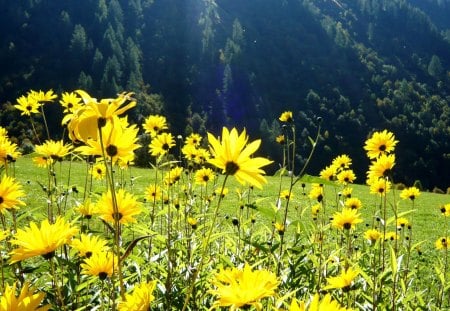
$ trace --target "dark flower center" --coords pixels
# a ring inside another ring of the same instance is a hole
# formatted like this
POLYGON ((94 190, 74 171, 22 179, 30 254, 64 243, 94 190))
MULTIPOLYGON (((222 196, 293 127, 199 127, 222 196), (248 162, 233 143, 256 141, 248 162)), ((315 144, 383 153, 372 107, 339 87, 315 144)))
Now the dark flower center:
POLYGON ((237 163, 230 161, 232 162, 227 162, 225 168, 225 173, 228 175, 233 175, 238 172, 239 168, 238 164, 235 164, 237 163))
POLYGON ((67 107, 70 109, 73 108, 73 104, 72 103, 68 103, 67 107))
POLYGON ((320 202, 323 200, 323 195, 321 194, 319 194, 317 198, 317 201, 320 202))
POLYGON ((439 210, 443 213, 446 213, 446 209, 447 208, 443 207, 439 210))
POLYGON ((101 280, 105 280, 108 275, 106 272, 100 272, 98 275, 99 279, 101 280))
POLYGON ((0 197, 0 203, 1 205, 4 201, 3 197, 1 195, 0 197))
POLYGON ((85 254, 86 259, 87 258, 90 258, 92 256, 92 252, 91 251, 87 251, 85 254))
POLYGON ((114 145, 108 145, 106 149, 107 155, 111 157, 113 157, 117 155, 118 153, 118 148, 114 145))
POLYGON ((209 180, 209 176, 205 175, 203 177, 203 181, 206 182, 210 181, 209 180))
POLYGON ((105 126, 106 124, 106 118, 100 117, 99 117, 97 121, 98 128, 101 128, 105 126))
POLYGON ((55 252, 53 251, 50 252, 42 255, 42 256, 44 259, 49 260, 55 255, 55 252))
POLYGON ((347 223, 349 222, 343 224, 343 228, 347 230, 351 229, 351 223, 347 223))
POLYGON ((379 150, 383 152, 386 150, 386 145, 382 144, 384 145, 380 145, 379 150))
POLYGON ((33 108, 29 105, 25 107, 27 108, 26 109, 29 111, 33 110, 31 109, 33 108))
POLYGON ((164 143, 162 146, 162 149, 166 151, 170 149, 168 148, 170 148, 168 143, 164 143))
POLYGON ((96 170, 98 174, 102 174, 102 170, 100 169, 98 169, 96 170))
POLYGON ((119 212, 116 212, 112 214, 114 220, 116 221, 120 221, 123 216, 123 214, 119 212))

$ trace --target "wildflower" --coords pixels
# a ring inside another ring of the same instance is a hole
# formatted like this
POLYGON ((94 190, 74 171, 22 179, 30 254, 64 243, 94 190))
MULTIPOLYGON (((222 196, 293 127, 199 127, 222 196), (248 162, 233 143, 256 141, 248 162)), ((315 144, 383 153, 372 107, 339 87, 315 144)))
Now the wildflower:
POLYGON ((211 148, 211 152, 213 156, 208 162, 221 169, 223 174, 230 175, 234 175, 238 182, 242 183, 247 182, 251 185, 262 189, 262 184, 267 182, 265 178, 262 175, 266 173, 260 168, 273 162, 269 160, 261 157, 250 158, 250 157, 259 147, 262 140, 257 140, 252 142, 247 145, 248 138, 244 129, 240 135, 234 127, 231 131, 224 127, 222 131, 221 141, 215 138, 212 134, 208 133, 208 138, 211 148))
POLYGON ((39 102, 50 102, 57 98, 57 96, 58 95, 54 94, 53 90, 50 90, 44 93, 42 90, 37 91, 31 90, 30 91, 28 94, 28 96, 38 101, 39 102))
POLYGON ((187 220, 188 223, 194 231, 195 230, 197 229, 197 225, 198 223, 197 219, 196 219, 192 217, 188 217, 187 220))
POLYGON ((46 305, 39 307, 45 297, 45 293, 41 292, 35 292, 33 288, 30 288, 28 282, 25 282, 22 287, 18 296, 16 296, 17 288, 17 282, 15 282, 11 287, 7 283, 4 292, 0 296, 0 310, 3 311, 44 311, 49 310, 51 306, 50 305, 46 305))
POLYGON ((312 214, 314 218, 318 218, 317 217, 320 211, 321 205, 319 202, 318 204, 312 205, 311 210, 312 214))
POLYGON ((107 243, 106 241, 102 239, 98 236, 94 236, 85 234, 81 234, 79 239, 73 239, 70 245, 72 248, 76 249, 81 257, 85 257, 87 258, 91 257, 93 253, 104 251, 108 250, 107 243))
POLYGON ((213 307, 229 307, 231 311, 235 310, 238 308, 244 308, 253 306, 258 310, 262 309, 261 299, 268 297, 273 297, 279 283, 275 274, 267 270, 254 270, 246 263, 243 269, 231 268, 219 271, 211 282, 215 288, 209 291, 219 299, 214 303, 213 307))
POLYGON ((375 178, 371 180, 366 181, 368 182, 367 183, 370 187, 370 193, 373 194, 379 194, 380 196, 384 195, 390 191, 391 187, 391 182, 384 178, 375 178))
POLYGON ((353 189, 354 188, 349 187, 345 187, 342 191, 341 193, 344 198, 351 198, 352 193, 353 189))
POLYGON ((140 204, 132 194, 127 192, 123 189, 119 189, 119 190, 115 192, 115 197, 114 200, 110 189, 108 192, 103 194, 101 198, 97 204, 98 212, 101 218, 106 221, 111 222, 117 221, 122 224, 126 224, 136 222, 135 215, 141 214, 141 208, 140 204))
POLYGON ((332 226, 341 229, 349 230, 354 227, 357 223, 361 223, 363 221, 360 217, 360 215, 356 209, 344 208, 341 212, 337 212, 333 215, 332 226))
MULTIPOLYGON (((83 90, 76 90, 75 92, 82 98, 84 105, 72 116, 70 116, 70 121, 68 124, 69 134, 73 140, 79 140, 87 143, 88 138, 89 139, 97 140, 98 134, 98 130, 109 124, 111 129, 111 127, 116 128, 121 127, 116 123, 120 123, 118 116, 125 112, 136 105, 136 101, 131 98, 132 93, 120 93, 117 98, 111 99, 103 99, 99 102, 83 90)), ((103 135, 103 137, 108 137, 108 135, 103 135)), ((67 120, 63 119, 63 125, 65 121, 67 120)))
POLYGON ((153 292, 156 286, 157 282, 155 281, 148 282, 143 282, 135 286, 131 294, 125 294, 125 300, 119 302, 118 309, 120 311, 142 311, 151 310, 150 305, 155 299, 153 292))
POLYGON ((283 199, 289 200, 293 198, 294 197, 293 193, 289 190, 284 190, 280 193, 279 197, 283 199))
POLYGON ((192 132, 185 140, 185 145, 189 145, 191 146, 198 147, 200 144, 202 138, 199 134, 193 133, 192 132))
POLYGON ((103 251, 101 252, 97 252, 92 254, 89 258, 85 258, 83 263, 80 265, 82 269, 82 273, 86 275, 97 276, 100 280, 104 281, 107 277, 111 277, 114 271, 114 267, 118 264, 115 262, 113 254, 109 252, 103 251))
POLYGON ((198 151, 196 147, 192 145, 184 145, 181 150, 181 151, 185 158, 189 161, 195 161, 197 157, 198 151))
POLYGON ((120 122, 125 123, 126 120, 119 120, 117 117, 113 118, 115 124, 109 123, 102 127, 101 130, 102 139, 92 138, 86 140, 86 146, 79 147, 75 150, 84 155, 105 156, 111 159, 114 164, 120 159, 122 159, 124 163, 131 162, 134 157, 134 151, 141 146, 137 144, 137 135, 138 129, 134 126, 126 126, 120 122))
POLYGON ((52 258, 56 249, 64 244, 68 244, 71 238, 78 232, 78 228, 74 227, 69 223, 65 222, 63 218, 58 217, 54 223, 50 224, 48 220, 42 220, 40 229, 34 222, 30 222, 30 226, 24 229, 18 229, 10 243, 19 247, 14 249, 10 252, 11 258, 9 263, 14 263, 35 256, 42 256, 46 259, 52 258))
POLYGON ((37 114, 39 113, 39 109, 41 105, 36 99, 29 97, 31 96, 24 97, 26 96, 22 96, 17 99, 17 104, 13 106, 20 111, 21 111, 21 115, 30 116, 32 115, 30 114, 37 114))
POLYGON ((384 239, 386 241, 390 240, 391 241, 397 240, 398 238, 398 234, 396 232, 390 231, 391 232, 386 232, 384 239))
POLYGON ((362 207, 362 203, 361 200, 355 197, 351 198, 349 198, 345 200, 345 204, 344 202, 345 207, 352 209, 360 209, 362 207))
POLYGON ((285 226, 281 223, 277 222, 274 225, 275 229, 280 235, 284 235, 285 230, 285 226))
POLYGON ((281 122, 285 122, 289 123, 293 122, 293 116, 292 111, 286 111, 284 112, 280 115, 279 119, 281 122))
POLYGON ((397 219, 396 224, 397 228, 401 228, 402 229, 410 225, 408 220, 405 218, 401 217, 397 219))
POLYGON ((102 162, 98 162, 90 169, 90 173, 94 179, 98 180, 102 180, 105 178, 106 174, 106 167, 104 163, 102 162))
POLYGON ((98 214, 98 210, 96 205, 93 203, 91 203, 90 199, 86 199, 84 203, 83 204, 79 204, 75 209, 77 211, 83 216, 87 219, 91 219, 93 215, 98 214))
POLYGON ((181 178, 183 172, 183 168, 178 166, 173 168, 170 171, 165 174, 164 178, 164 182, 165 184, 170 186, 173 185, 178 182, 181 178))
POLYGON ((445 216, 448 217, 450 216, 450 203, 444 205, 443 204, 440 208, 441 213, 445 216))
POLYGON ((340 275, 339 276, 327 278, 328 285, 323 289, 342 289, 344 292, 349 291, 356 277, 358 276, 359 272, 351 267, 346 270, 347 271, 342 271, 340 275))
POLYGON ((381 238, 381 232, 375 229, 368 229, 364 234, 364 238, 374 243, 379 239, 381 238))
POLYGON ((214 193, 216 194, 214 195, 218 195, 222 197, 222 198, 226 196, 228 194, 229 190, 229 189, 225 187, 223 188, 217 188, 214 193))
POLYGON ((148 186, 145 191, 145 197, 148 201, 153 202, 155 202, 161 199, 162 195, 162 191, 160 186, 156 184, 151 184, 153 185, 148 186))
POLYGON ((277 143, 281 145, 284 145, 286 143, 286 139, 284 135, 278 135, 275 140, 276 140, 277 143))
POLYGON ((1 135, 0 138, 0 164, 6 164, 7 162, 11 162, 17 159, 21 154, 18 150, 18 148, 17 144, 11 142, 9 138, 5 135, 1 135))
POLYGON ((369 180, 375 178, 375 179, 388 177, 388 176, 392 170, 395 164, 395 156, 394 154, 388 155, 383 154, 374 161, 372 161, 372 163, 367 174, 369 180))
POLYGON ((172 134, 170 133, 161 133, 153 138, 149 146, 149 150, 151 155, 154 156, 159 156, 167 154, 172 147, 175 146, 175 140, 172 134))
POLYGON ((353 182, 356 178, 356 177, 353 171, 349 169, 348 169, 340 171, 337 175, 337 181, 338 179, 339 183, 344 184, 353 183, 353 182))
POLYGON ((0 211, 3 215, 6 210, 16 209, 20 206, 27 205, 19 199, 25 195, 23 191, 22 186, 11 177, 7 176, 3 176, 0 181, 0 211))
POLYGON ((53 161, 50 159, 44 156, 39 156, 37 157, 33 157, 32 161, 37 167, 44 168, 48 167, 53 161))
POLYGON ((295 299, 293 299, 290 306, 289 311, 350 311, 353 309, 348 309, 340 305, 337 301, 333 300, 330 294, 326 294, 324 298, 321 301, 319 294, 315 294, 309 305, 307 310, 303 301, 299 302, 295 299))
POLYGON ((332 164, 336 169, 336 171, 345 170, 343 169, 348 169, 352 163, 352 162, 351 158, 347 155, 343 154, 338 156, 334 159, 333 158, 332 164))
POLYGON ((395 138, 394 134, 385 130, 381 132, 375 132, 370 138, 366 140, 364 148, 367 152, 367 156, 371 159, 375 159, 382 155, 388 154, 394 151, 395 147, 398 142, 395 138))
POLYGON ((204 148, 198 148, 196 152, 195 163, 199 164, 203 164, 208 161, 211 157, 211 155, 209 151, 204 148))
POLYGON ((82 107, 81 101, 82 101, 81 97, 80 97, 74 92, 64 92, 62 95, 62 99, 59 101, 62 106, 64 109, 63 113, 68 114, 72 114, 76 111, 82 107))
POLYGON ((155 137, 159 134, 164 130, 168 129, 167 124, 166 118, 164 116, 156 115, 150 115, 144 120, 144 124, 143 127, 146 133, 150 134, 151 137, 155 137))
POLYGON ((440 238, 436 240, 435 245, 436 249, 440 250, 444 249, 446 250, 448 249, 450 245, 449 246, 450 237, 440 237, 440 238))
POLYGON ((212 169, 208 168, 201 168, 195 172, 195 182, 198 184, 202 185, 206 185, 208 182, 213 180, 214 178, 214 173, 212 169))
POLYGON ((336 169, 334 166, 330 165, 321 170, 320 175, 319 173, 320 178, 321 178, 325 179, 329 181, 333 181, 335 179, 336 169))
POLYGON ((400 197, 403 199, 409 199, 412 201, 414 201, 420 194, 420 193, 419 189, 413 186, 405 189, 400 193, 400 197))
POLYGON ((55 161, 60 161, 71 152, 72 146, 69 144, 64 144, 63 140, 59 141, 47 140, 41 145, 37 145, 35 148, 36 153, 40 154, 41 155, 52 162, 55 161))
POLYGON ((319 202, 321 202, 323 199, 323 186, 318 184, 313 184, 310 190, 309 195, 308 195, 310 199, 315 199, 319 202))

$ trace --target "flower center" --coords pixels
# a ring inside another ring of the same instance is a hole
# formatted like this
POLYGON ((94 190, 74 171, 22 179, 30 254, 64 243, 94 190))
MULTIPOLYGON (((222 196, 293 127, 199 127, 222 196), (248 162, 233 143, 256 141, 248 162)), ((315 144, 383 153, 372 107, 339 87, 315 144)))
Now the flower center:
POLYGON ((209 177, 206 175, 203 176, 203 181, 206 182, 210 181, 209 180, 209 177))
POLYGON ((239 168, 238 164, 235 164, 237 163, 230 161, 232 162, 227 162, 225 168, 225 173, 228 175, 233 175, 238 172, 239 168))
POLYGON ((347 230, 351 229, 351 223, 346 222, 346 223, 343 224, 343 228, 347 230))
POLYGON ((106 272, 100 272, 98 275, 99 279, 101 280, 105 280, 108 275, 106 272))
POLYGON ((170 148, 168 143, 164 143, 162 146, 162 149, 166 151, 170 149, 168 148, 170 148))
POLYGON ((116 212, 112 214, 114 220, 116 221, 120 221, 123 216, 123 214, 119 212, 116 212))
POLYGON ((42 256, 44 259, 49 260, 55 255, 55 252, 53 251, 50 252, 42 255, 42 256))
POLYGON ((383 152, 386 151, 386 145, 382 144, 384 145, 380 145, 379 148, 379 150, 383 152))
POLYGON ((114 145, 108 145, 106 149, 107 154, 108 156, 113 157, 117 155, 118 154, 118 150, 116 146, 114 145))
POLYGON ((100 117, 99 117, 97 121, 98 128, 101 128, 105 126, 106 124, 106 118, 100 117))
POLYGON ((3 197, 1 195, 0 197, 0 203, 1 205, 4 201, 3 197))

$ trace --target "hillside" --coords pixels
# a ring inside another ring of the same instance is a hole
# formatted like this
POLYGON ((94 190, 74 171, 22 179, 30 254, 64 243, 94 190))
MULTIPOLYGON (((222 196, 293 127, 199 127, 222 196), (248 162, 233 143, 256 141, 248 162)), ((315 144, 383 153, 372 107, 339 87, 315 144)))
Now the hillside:
MULTIPOLYGON (((325 134, 309 172, 315 174, 337 154, 347 152, 353 159, 359 182, 364 182, 364 173, 368 163, 360 148, 370 131, 386 128, 394 132, 400 143, 397 150, 397 180, 410 184, 419 179, 426 188, 450 186, 449 176, 440 172, 450 172, 450 0, 423 0, 254 0, 240 1, 218 0, 130 0, 106 0, 66 1, 34 0, 23 2, 0 0, 3 9, 0 21, 3 34, 0 38, 0 101, 4 106, 0 120, 20 141, 27 136, 27 126, 9 106, 30 89, 53 89, 58 92, 81 88, 98 97, 109 97, 123 90, 135 91, 140 105, 130 117, 136 122, 149 113, 162 113, 168 116, 174 134, 184 134, 189 130, 217 132, 222 125, 246 127, 253 137, 263 137, 263 152, 279 162, 281 155, 273 139, 282 132, 275 120, 283 110, 293 110, 300 139, 299 154, 305 156, 309 148, 308 135, 314 135, 316 117, 322 117, 325 134)), ((56 105, 47 107, 47 112, 56 116, 52 120, 59 120, 60 109, 56 105)), ((59 135, 55 122, 53 134, 59 135)))

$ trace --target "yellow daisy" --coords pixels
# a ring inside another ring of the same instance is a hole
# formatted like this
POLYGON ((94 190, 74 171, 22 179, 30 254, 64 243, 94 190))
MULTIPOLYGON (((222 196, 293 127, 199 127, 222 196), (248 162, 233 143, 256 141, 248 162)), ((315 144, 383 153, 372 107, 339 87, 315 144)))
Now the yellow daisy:
POLYGON ((328 285, 324 288, 325 290, 330 289, 341 289, 344 291, 349 291, 356 277, 358 276, 359 272, 351 267, 346 270, 347 271, 342 271, 340 275, 339 276, 327 278, 327 281, 328 285))
POLYGON ((196 184, 202 185, 206 185, 209 181, 213 181, 215 176, 213 170, 209 168, 201 168, 195 172, 195 177, 194 177, 196 184))
POLYGON ((280 115, 279 120, 282 122, 286 122, 290 123, 293 122, 293 115, 292 111, 286 111, 284 112, 280 115))
POLYGON ((213 306, 216 307, 229 307, 229 311, 233 311, 239 308, 245 308, 253 306, 258 310, 262 309, 261 299, 268 297, 273 297, 278 286, 279 282, 275 274, 267 270, 254 270, 246 263, 243 269, 229 268, 218 272, 212 281, 213 289, 208 292, 218 297, 213 306))
POLYGON ((42 303, 46 293, 40 292, 35 292, 35 290, 29 286, 28 282, 25 282, 22 287, 18 296, 16 296, 17 290, 17 282, 15 282, 11 287, 7 283, 4 292, 0 296, 0 311, 45 311, 50 309, 51 305, 46 305, 39 307, 42 303))
POLYGON ((92 203, 90 199, 86 199, 83 204, 78 204, 78 206, 74 209, 77 211, 85 218, 87 219, 91 219, 93 215, 98 214, 98 210, 96 205, 93 203, 92 203))
POLYGON ((160 200, 162 196, 162 191, 160 186, 156 184, 152 184, 147 187, 145 191, 145 199, 152 203, 160 200))
POLYGON ((134 196, 133 194, 127 192, 123 189, 119 189, 119 190, 115 192, 115 203, 117 207, 117 211, 115 211, 114 205, 114 201, 111 190, 108 190, 108 192, 103 194, 101 198, 97 203, 98 213, 102 219, 108 222, 113 222, 116 220, 122 224, 126 224, 136 222, 135 216, 140 214, 142 210, 141 205, 134 196))
POLYGON ((6 210, 16 209, 20 206, 27 205, 19 199, 25 195, 21 185, 11 177, 7 176, 3 176, 0 182, 0 212, 4 214, 6 210))
POLYGON ((321 179, 322 178, 331 181, 332 181, 335 179, 336 173, 336 167, 332 165, 330 165, 321 170, 319 175, 321 179))
POLYGON ((21 115, 31 116, 31 114, 37 114, 39 113, 39 109, 41 105, 36 99, 29 97, 31 96, 24 97, 26 96, 22 96, 17 99, 17 104, 13 106, 20 111, 21 111, 21 115))
POLYGON ((347 169, 340 171, 337 175, 337 179, 339 182, 340 183, 345 185, 349 183, 353 183, 353 182, 356 178, 356 176, 353 171, 349 169, 347 169))
POLYGON ((62 98, 59 102, 62 106, 64 109, 63 113, 67 114, 71 114, 73 113, 82 107, 81 101, 82 101, 81 97, 80 97, 74 92, 65 92, 62 94, 62 98))
POLYGON ((333 300, 330 294, 326 294, 324 298, 321 301, 319 294, 315 294, 310 302, 308 307, 306 308, 304 303, 302 300, 299 304, 294 298, 288 311, 352 311, 352 309, 348 309, 340 305, 337 301, 333 300))
POLYGON ((340 229, 350 230, 350 229, 354 228, 357 223, 361 223, 363 221, 360 217, 360 215, 356 209, 344 208, 341 212, 337 212, 333 215, 332 226, 337 228, 340 229))
POLYGON ((412 201, 413 201, 420 196, 420 191, 418 188, 414 187, 410 187, 405 189, 400 193, 400 197, 403 199, 409 199, 412 201))
POLYGON ((335 167, 336 171, 345 170, 343 169, 348 169, 352 163, 352 161, 350 157, 347 155, 343 154, 338 156, 332 161, 332 166, 335 167))
POLYGON ((372 242, 373 243, 380 239, 382 234, 381 232, 375 229, 368 229, 364 234, 364 238, 372 242))
POLYGON ((36 153, 51 161, 62 161, 64 157, 68 155, 72 149, 72 145, 68 144, 64 144, 63 140, 59 141, 47 140, 41 145, 37 145, 35 148, 36 153))
POLYGON ((374 161, 372 161, 372 163, 367 174, 369 180, 383 178, 388 177, 393 168, 395 164, 395 155, 393 154, 387 155, 383 154, 374 161))
POLYGON ((104 163, 102 162, 98 162, 94 165, 93 165, 89 172, 92 177, 97 180, 103 180, 106 176, 106 167, 104 163))
POLYGON ((444 249, 446 250, 448 249, 450 245, 449 240, 450 242, 450 237, 440 237, 440 238, 436 240, 435 245, 436 249, 440 250, 444 249))
POLYGON ((165 184, 170 186, 175 184, 176 183, 181 179, 183 171, 183 168, 178 166, 173 168, 165 174, 164 178, 164 182, 165 184))
POLYGON ((232 175, 242 184, 246 182, 251 185, 262 189, 262 184, 267 183, 266 179, 262 175, 266 173, 260 168, 274 162, 262 157, 251 158, 251 156, 260 146, 261 140, 257 140, 247 144, 248 140, 245 129, 240 135, 234 127, 231 131, 224 127, 222 131, 222 136, 220 141, 213 136, 212 134, 208 133, 208 140, 210 144, 213 157, 208 162, 221 169, 223 174, 232 175))
POLYGON ((166 118, 164 116, 156 115, 149 115, 144 121, 143 127, 146 133, 150 134, 151 137, 155 137, 159 134, 164 130, 168 129, 166 118))
POLYGON ((40 229, 34 222, 30 222, 30 226, 24 229, 18 229, 10 243, 19 247, 14 249, 10 252, 11 258, 9 263, 14 263, 35 256, 42 256, 46 259, 52 258, 56 249, 65 244, 69 243, 71 238, 78 232, 78 228, 74 227, 62 218, 58 217, 54 223, 50 224, 48 220, 41 221, 40 229))
POLYGON ((89 258, 85 258, 83 263, 80 265, 82 269, 82 274, 93 276, 97 276, 100 280, 104 280, 108 277, 112 276, 114 272, 114 267, 116 267, 117 263, 113 254, 105 251, 97 252, 92 254, 89 258))
POLYGON ((119 302, 118 309, 120 311, 146 311, 151 309, 151 304, 155 299, 153 292, 156 287, 157 281, 152 281, 148 282, 143 282, 135 286, 131 294, 125 294, 125 300, 119 302))
POLYGON ((367 156, 371 159, 375 159, 384 154, 387 154, 393 152, 398 141, 396 141, 393 133, 387 131, 386 129, 381 132, 376 132, 367 140, 366 140, 364 148, 367 152, 367 156))
POLYGON ((371 180, 366 181, 368 182, 367 183, 370 187, 370 193, 373 194, 378 194, 381 196, 385 195, 390 191, 391 187, 391 182, 387 180, 384 178, 375 178, 371 180))
POLYGON ((346 199, 344 203, 345 207, 352 209, 360 209, 362 207, 362 203, 361 200, 355 197, 351 198, 346 199))
POLYGON ((72 239, 70 246, 78 251, 79 256, 89 258, 93 254, 97 252, 108 251, 107 242, 98 236, 94 236, 86 234, 81 234, 79 239, 72 239))
POLYGON ((185 140, 185 145, 189 145, 191 146, 198 147, 200 145, 202 138, 199 134, 195 133, 191 133, 185 140))
POLYGON ((149 151, 152 156, 159 156, 167 154, 172 147, 176 145, 175 140, 172 134, 170 133, 161 133, 154 137, 149 145, 149 151))

